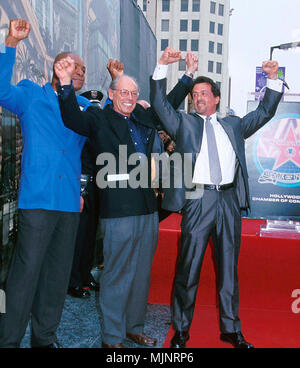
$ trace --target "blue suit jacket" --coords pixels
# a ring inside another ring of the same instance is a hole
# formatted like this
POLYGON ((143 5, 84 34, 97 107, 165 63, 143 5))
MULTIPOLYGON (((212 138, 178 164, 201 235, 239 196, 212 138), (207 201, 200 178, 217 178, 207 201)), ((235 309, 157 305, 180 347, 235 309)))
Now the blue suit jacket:
MULTIPOLYGON (((28 80, 22 80, 16 87, 10 84, 16 53, 16 48, 6 47, 6 53, 0 53, 0 105, 18 115, 21 127, 23 142, 23 149, 21 167, 21 180, 19 190, 18 207, 24 209, 41 209, 71 212, 80 212, 80 197, 81 151, 85 142, 85 138, 66 128, 62 120, 57 96, 49 82, 42 87, 28 80)), ((78 103, 86 109, 90 105, 90 101, 78 95, 78 103)))

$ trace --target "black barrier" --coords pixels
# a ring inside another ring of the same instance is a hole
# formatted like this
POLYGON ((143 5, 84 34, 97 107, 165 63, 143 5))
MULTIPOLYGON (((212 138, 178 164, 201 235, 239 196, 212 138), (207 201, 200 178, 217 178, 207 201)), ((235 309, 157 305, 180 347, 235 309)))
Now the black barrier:
POLYGON ((140 94, 139 98, 149 101, 150 88, 149 85, 149 78, 153 72, 157 61, 156 50, 156 39, 145 17, 135 1, 131 0, 132 1, 121 1, 121 11, 120 24, 121 38, 120 51, 125 68, 125 73, 136 78, 139 84, 140 90, 140 94))

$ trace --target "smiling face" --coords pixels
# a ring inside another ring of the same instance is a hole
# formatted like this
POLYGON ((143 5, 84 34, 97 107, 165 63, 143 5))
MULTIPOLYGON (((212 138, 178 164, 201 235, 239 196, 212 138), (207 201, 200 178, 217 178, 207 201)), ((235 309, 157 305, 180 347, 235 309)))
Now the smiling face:
POLYGON ((117 112, 125 116, 130 117, 131 113, 132 113, 136 106, 136 102, 138 97, 138 87, 132 78, 125 76, 121 76, 119 79, 115 89, 109 89, 109 97, 113 103, 113 109, 117 112))
POLYGON ((193 97, 193 101, 195 109, 198 113, 202 115, 209 116, 215 113, 217 109, 217 106, 220 100, 220 97, 215 97, 213 94, 211 85, 208 83, 199 83, 194 86, 192 93, 193 97))
POLYGON ((85 75, 86 69, 81 58, 78 55, 74 54, 73 54, 68 55, 74 60, 75 64, 75 68, 74 73, 73 73, 71 78, 72 78, 74 90, 77 91, 81 89, 85 81, 85 75))

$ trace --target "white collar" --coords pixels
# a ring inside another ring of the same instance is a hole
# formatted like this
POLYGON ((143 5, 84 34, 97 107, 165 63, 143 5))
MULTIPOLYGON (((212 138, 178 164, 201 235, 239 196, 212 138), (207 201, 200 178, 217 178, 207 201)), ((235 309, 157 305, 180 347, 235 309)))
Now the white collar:
MULTIPOLYGON (((212 121, 217 121, 217 113, 213 113, 215 114, 209 115, 210 116, 212 121)), ((196 114, 201 117, 204 121, 206 120, 207 116, 201 115, 198 113, 196 114)))

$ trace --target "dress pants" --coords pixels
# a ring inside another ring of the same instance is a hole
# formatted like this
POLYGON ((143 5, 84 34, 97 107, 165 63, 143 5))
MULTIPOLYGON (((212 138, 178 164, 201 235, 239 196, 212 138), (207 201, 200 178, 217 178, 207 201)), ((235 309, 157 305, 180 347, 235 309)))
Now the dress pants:
POLYGON ((32 346, 39 346, 51 344, 56 340, 56 330, 59 324, 67 290, 72 264, 76 233, 79 219, 79 213, 42 210, 44 209, 20 209, 18 213, 19 222, 18 229, 18 240, 10 267, 6 284, 6 313, 0 316, 0 347, 19 347, 26 330, 30 316, 32 329, 31 340, 32 346))
POLYGON ((103 317, 103 323, 102 330, 104 343, 112 345, 120 343, 126 336, 126 332, 134 334, 138 334, 143 332, 147 306, 150 283, 151 270, 153 257, 157 246, 158 236, 158 215, 156 211, 154 214, 116 218, 100 219, 101 231, 103 235, 104 267, 100 280, 100 306, 103 317))
POLYGON ((181 248, 175 280, 172 310, 172 317, 174 329, 180 331, 188 331, 192 322, 202 263, 206 248, 211 234, 214 245, 214 251, 218 273, 218 286, 220 321, 220 330, 224 333, 231 333, 241 331, 240 320, 238 316, 239 306, 238 274, 237 268, 241 237, 241 216, 235 189, 231 188, 224 191, 205 190, 202 199, 187 200, 182 212, 182 220, 181 225, 182 233, 181 248))
POLYGON ((84 208, 81 214, 76 238, 75 249, 69 287, 73 288, 86 286, 93 280, 90 272, 91 272, 94 262, 94 255, 96 242, 96 238, 99 215, 97 189, 94 182, 88 182, 88 198, 85 199, 84 208))

